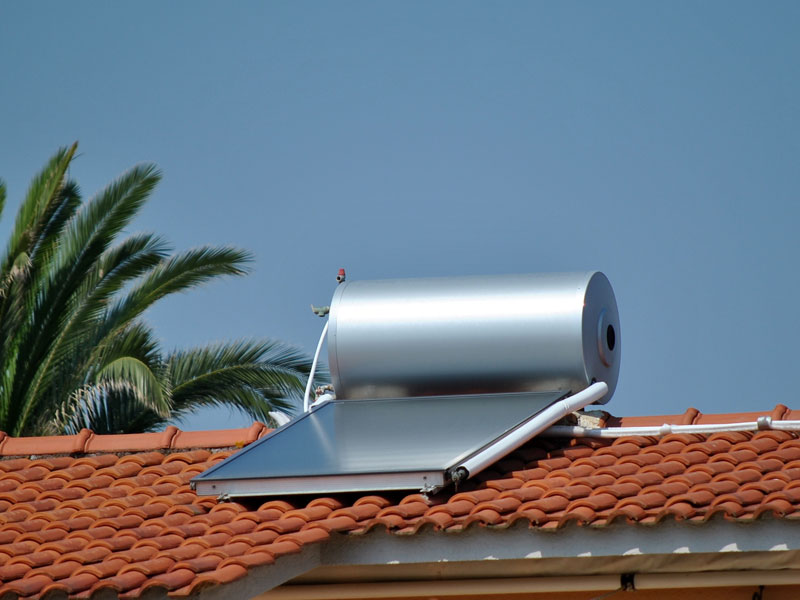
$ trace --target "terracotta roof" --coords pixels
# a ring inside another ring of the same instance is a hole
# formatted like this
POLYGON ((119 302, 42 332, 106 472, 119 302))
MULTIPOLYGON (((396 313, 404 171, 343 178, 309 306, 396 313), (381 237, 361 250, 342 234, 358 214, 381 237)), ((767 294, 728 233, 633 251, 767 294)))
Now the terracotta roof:
MULTIPOLYGON (((245 578, 249 571, 329 539, 336 531, 356 536, 378 528, 409 536, 425 528, 447 534, 475 527, 504 528, 521 522, 537 529, 555 530, 570 524, 601 529, 613 522, 634 526, 672 520, 704 523, 718 514, 732 521, 753 521, 767 515, 780 519, 800 519, 800 438, 796 432, 765 431, 655 437, 625 437, 612 440, 566 439, 535 439, 460 488, 430 499, 414 493, 404 497, 376 494, 353 498, 314 497, 301 501, 271 500, 248 505, 197 496, 188 485, 191 478, 269 431, 259 422, 247 429, 209 432, 184 432, 172 427, 160 433, 100 437, 86 430, 75 436, 15 439, 0 435, 0 597, 36 598, 53 594, 86 599, 105 591, 130 599, 159 588, 172 597, 192 596, 205 588, 245 578)), ((677 416, 605 420, 615 426, 751 421, 766 413, 704 416, 693 410, 677 416)), ((775 419, 798 419, 799 413, 779 406, 769 414, 775 419)))

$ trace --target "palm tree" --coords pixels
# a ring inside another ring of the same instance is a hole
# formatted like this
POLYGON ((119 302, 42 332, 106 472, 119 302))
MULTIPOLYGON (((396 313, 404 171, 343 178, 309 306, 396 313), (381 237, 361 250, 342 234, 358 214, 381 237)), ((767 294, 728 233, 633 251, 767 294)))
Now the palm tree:
MULTIPOLYGON (((142 319, 143 312, 164 296, 187 290, 225 275, 243 275, 253 257, 246 251, 229 247, 202 247, 174 254, 163 239, 153 234, 136 234, 118 241, 122 231, 139 212, 159 180, 159 173, 153 165, 135 166, 87 202, 82 201, 77 184, 66 176, 78 146, 60 149, 32 182, 19 211, 4 253, 0 254, 0 430, 13 435, 43 435, 74 432, 85 426, 101 433, 147 431, 208 405, 227 405, 272 424, 271 411, 292 412, 293 401, 302 396, 304 381, 310 369, 310 360, 297 350, 280 342, 247 340, 164 353, 150 327, 142 319)), ((0 180, 0 214, 5 204, 5 186, 0 180)))

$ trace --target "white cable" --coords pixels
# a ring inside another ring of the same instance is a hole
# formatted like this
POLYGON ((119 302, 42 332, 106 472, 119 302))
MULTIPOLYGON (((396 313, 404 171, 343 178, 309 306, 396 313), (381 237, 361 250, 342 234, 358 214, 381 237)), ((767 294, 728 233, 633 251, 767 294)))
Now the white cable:
POLYGON ((328 323, 327 319, 319 339, 314 356, 306 387, 305 389, 303 407, 303 413, 308 412, 309 408, 309 404, 310 394, 317 365, 321 351, 328 329, 328 323))
POLYGON ((657 436, 661 437, 670 434, 711 434, 720 432, 769 430, 800 431, 800 421, 795 420, 777 421, 773 420, 769 417, 760 417, 757 421, 732 423, 681 425, 664 424, 660 426, 638 427, 614 427, 593 429, 576 426, 553 426, 543 431, 540 435, 546 437, 577 437, 600 438, 615 438, 629 436, 657 436))
POLYGON ((470 477, 478 473, 498 460, 513 451, 557 421, 573 412, 602 399, 608 393, 608 385, 603 382, 597 382, 580 392, 553 404, 543 410, 517 429, 468 459, 451 471, 456 473, 464 469, 470 477))

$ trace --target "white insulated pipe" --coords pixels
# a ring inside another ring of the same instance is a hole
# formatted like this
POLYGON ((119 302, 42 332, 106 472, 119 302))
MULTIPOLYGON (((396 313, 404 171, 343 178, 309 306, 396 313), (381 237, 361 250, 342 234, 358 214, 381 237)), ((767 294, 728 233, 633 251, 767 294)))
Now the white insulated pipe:
POLYGON ((508 435, 469 458, 450 471, 461 478, 473 476, 515 450, 562 418, 593 403, 600 401, 608 392, 608 385, 603 382, 596 382, 585 389, 546 408, 508 435))
POLYGON ((760 418, 756 421, 732 423, 683 425, 665 424, 660 426, 630 427, 588 428, 577 426, 553 426, 541 432, 540 436, 549 437, 579 437, 602 438, 615 438, 631 436, 652 436, 661 437, 671 434, 710 434, 731 431, 748 431, 767 430, 800 431, 800 421, 794 420, 778 421, 765 416, 760 418))
POLYGON ((303 408, 303 413, 308 412, 310 403, 310 394, 323 343, 327 334, 328 330, 329 321, 326 320, 326 322, 319 339, 314 356, 304 395, 303 408))

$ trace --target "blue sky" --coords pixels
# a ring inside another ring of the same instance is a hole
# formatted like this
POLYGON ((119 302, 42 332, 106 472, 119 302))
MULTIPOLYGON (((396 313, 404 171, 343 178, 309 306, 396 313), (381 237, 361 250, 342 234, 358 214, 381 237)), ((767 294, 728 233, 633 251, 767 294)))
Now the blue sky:
MULTIPOLYGON (((256 253, 253 274, 168 300, 147 315, 168 348, 243 337, 278 337, 312 352, 322 325, 307 305, 329 303, 340 265, 355 279, 602 269, 613 283, 620 309, 623 349, 619 387, 607 409, 618 415, 678 413, 693 405, 705 412, 768 411, 779 402, 799 407, 793 389, 800 335, 798 259, 800 124, 800 4, 737 2, 385 2, 62 2, 0 3, 0 175, 9 185, 9 202, 0 229, 5 236, 29 180, 57 148, 79 139, 81 155, 71 171, 87 196, 137 162, 156 162, 165 178, 134 229, 162 232, 178 249, 209 243, 238 245, 256 253)), ((244 425, 248 419, 210 411, 181 424, 194 429, 244 425)))

